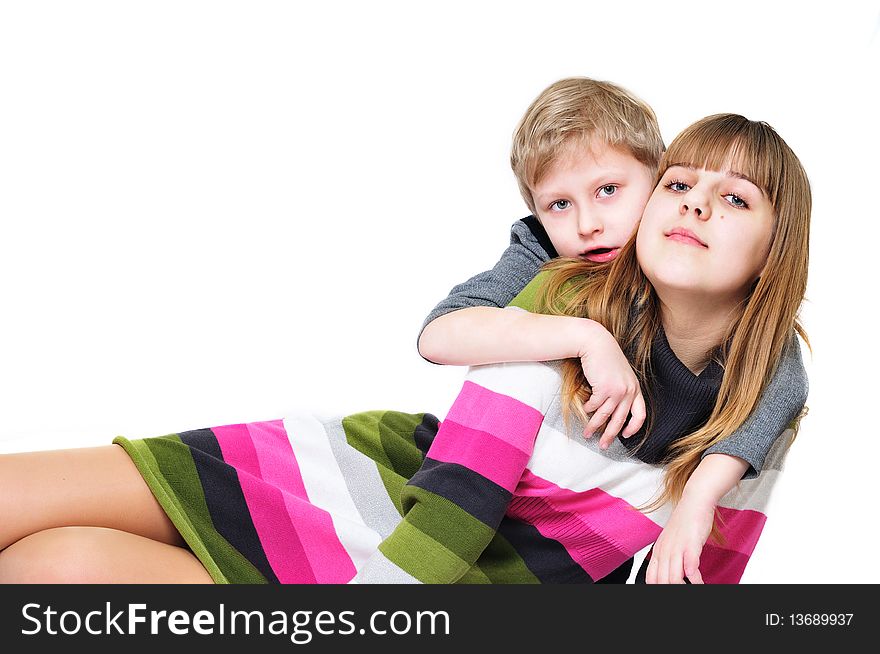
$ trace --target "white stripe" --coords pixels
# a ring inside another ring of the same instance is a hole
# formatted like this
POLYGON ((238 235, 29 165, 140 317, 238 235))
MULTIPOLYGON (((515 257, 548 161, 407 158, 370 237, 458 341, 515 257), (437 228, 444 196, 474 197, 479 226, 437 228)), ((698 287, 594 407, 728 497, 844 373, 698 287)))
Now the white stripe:
POLYGON ((767 514, 767 508, 771 501, 773 488, 774 490, 781 474, 779 470, 765 469, 755 478, 741 481, 739 489, 735 488, 728 492, 719 502, 719 506, 744 510, 752 510, 767 514))
MULTIPOLYGON (((646 504, 662 489, 664 468, 642 462, 634 458, 629 461, 619 461, 603 455, 575 441, 545 422, 539 431, 533 456, 526 466, 532 473, 560 487, 576 492, 582 492, 596 487, 635 506, 646 504)), ((739 488, 732 489, 720 500, 719 505, 729 508, 758 511, 766 514, 769 499, 780 475, 780 471, 766 468, 758 477, 740 482, 739 488)), ((671 514, 672 507, 668 504, 660 509, 645 515, 662 526, 671 514)))
POLYGON ((559 392, 561 385, 561 377, 555 366, 534 362, 516 362, 474 366, 469 369, 466 379, 496 393, 509 396, 537 410, 543 415, 559 392))
MULTIPOLYGON (((597 488, 636 507, 646 504, 655 497, 662 484, 662 468, 644 463, 635 459, 628 461, 615 460, 590 449, 545 423, 539 432, 533 456, 527 466, 532 473, 563 488, 576 492, 583 492, 597 488)), ((672 511, 668 505, 644 515, 659 525, 665 524, 672 511)))
POLYGON ((354 564, 357 569, 373 554, 381 541, 381 536, 366 525, 350 496, 344 478, 333 454, 322 423, 313 416, 306 414, 285 417, 283 421, 294 455, 297 461, 309 501, 316 506, 325 510, 330 514, 336 533, 342 545, 352 558, 354 564))

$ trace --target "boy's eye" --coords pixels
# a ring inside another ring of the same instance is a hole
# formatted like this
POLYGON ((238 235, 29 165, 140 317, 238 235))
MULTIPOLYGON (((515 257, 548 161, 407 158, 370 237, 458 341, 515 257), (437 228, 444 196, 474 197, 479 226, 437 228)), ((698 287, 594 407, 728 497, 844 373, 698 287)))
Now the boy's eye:
POLYGON ((597 196, 601 198, 602 197, 609 197, 615 193, 618 187, 615 185, 605 185, 598 190, 597 196))
POLYGON ((733 206, 739 208, 748 208, 749 205, 741 198, 734 194, 728 194, 723 197, 733 206))
POLYGON ((673 180, 665 185, 667 189, 668 189, 674 192, 679 192, 679 193, 688 191, 691 187, 689 185, 683 182, 677 180, 673 180))
POLYGON ((570 207, 571 203, 567 200, 557 200, 550 205, 550 210, 563 211, 570 207))

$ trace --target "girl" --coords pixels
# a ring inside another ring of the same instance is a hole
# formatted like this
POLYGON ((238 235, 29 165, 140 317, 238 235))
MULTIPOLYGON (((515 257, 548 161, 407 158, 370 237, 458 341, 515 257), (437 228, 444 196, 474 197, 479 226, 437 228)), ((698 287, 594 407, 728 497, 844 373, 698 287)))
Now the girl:
POLYGON ((738 581, 763 526, 763 508, 790 440, 791 430, 776 440, 760 476, 741 481, 747 462, 719 453, 700 466, 702 454, 736 430, 750 414, 790 339, 806 284, 810 199, 808 179, 794 154, 770 127, 729 114, 701 120, 674 139, 661 164, 661 176, 636 234, 611 264, 597 268, 561 261, 528 286, 517 304, 524 305, 533 296, 546 311, 592 317, 617 338, 645 387, 652 408, 650 428, 638 442, 616 440, 605 450, 583 438, 587 390, 578 361, 499 364, 473 368, 442 426, 431 416, 374 411, 324 423, 310 417, 214 428, 137 441, 117 437, 114 447, 7 455, 1 458, 0 581, 174 582, 590 582, 603 576, 656 540, 647 575, 648 582, 738 581))

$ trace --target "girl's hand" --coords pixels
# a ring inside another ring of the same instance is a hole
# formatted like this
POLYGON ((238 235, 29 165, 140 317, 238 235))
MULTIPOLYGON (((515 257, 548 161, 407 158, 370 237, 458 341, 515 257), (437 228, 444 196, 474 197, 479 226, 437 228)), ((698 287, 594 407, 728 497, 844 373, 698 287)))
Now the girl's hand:
POLYGON ((592 395, 584 405, 585 413, 592 414, 584 432, 585 438, 589 438, 605 425, 599 443, 600 449, 606 449, 621 430, 629 413, 631 417, 621 435, 625 438, 637 433, 644 423, 646 414, 645 403, 639 383, 634 371, 614 337, 601 324, 590 321, 592 329, 587 340, 588 344, 580 354, 584 374, 592 389, 592 395))
POLYGON ((654 546, 646 573, 646 584, 685 583, 684 577, 693 584, 704 584, 699 569, 700 555, 712 528, 715 506, 710 502, 684 497, 675 508, 654 546))

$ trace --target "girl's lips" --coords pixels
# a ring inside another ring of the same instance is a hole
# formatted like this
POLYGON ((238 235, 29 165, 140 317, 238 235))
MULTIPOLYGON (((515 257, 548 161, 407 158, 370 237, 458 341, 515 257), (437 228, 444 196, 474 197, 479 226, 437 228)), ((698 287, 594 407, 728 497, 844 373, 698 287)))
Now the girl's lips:
POLYGON ((613 260, 618 255, 620 248, 617 247, 613 248, 600 248, 583 253, 581 256, 585 259, 595 263, 604 263, 613 260))
POLYGON ((697 239, 689 235, 678 232, 674 232, 667 235, 667 238, 686 244, 698 247, 706 250, 707 246, 697 239))

